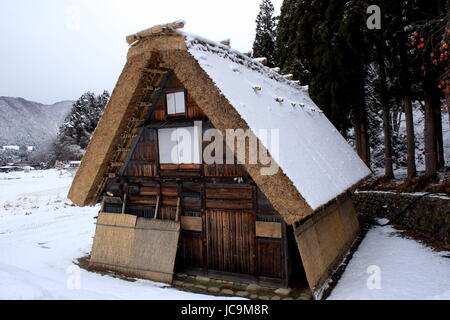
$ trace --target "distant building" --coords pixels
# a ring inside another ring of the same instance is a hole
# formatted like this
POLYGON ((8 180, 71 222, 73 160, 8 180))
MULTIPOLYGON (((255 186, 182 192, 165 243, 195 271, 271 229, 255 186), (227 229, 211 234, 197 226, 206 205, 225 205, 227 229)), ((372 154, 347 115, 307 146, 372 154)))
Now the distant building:
POLYGON ((16 167, 10 166, 2 166, 4 167, 0 167, 0 173, 5 173, 9 172, 14 171, 16 167))
POLYGON ((65 168, 64 169, 71 173, 72 176, 76 176, 75 175, 79 168, 81 163, 81 161, 71 161, 63 167, 65 168))
POLYGON ((3 146, 2 149, 5 150, 11 150, 18 151, 20 150, 20 146, 15 145, 11 145, 9 146, 3 146))

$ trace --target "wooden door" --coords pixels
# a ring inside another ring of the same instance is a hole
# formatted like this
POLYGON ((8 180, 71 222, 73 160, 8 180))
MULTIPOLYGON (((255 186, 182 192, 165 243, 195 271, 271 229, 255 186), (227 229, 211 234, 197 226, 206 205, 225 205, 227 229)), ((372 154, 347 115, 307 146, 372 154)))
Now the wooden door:
POLYGON ((206 210, 206 231, 207 253, 207 259, 208 269, 211 270, 243 274, 254 274, 255 270, 255 224, 254 213, 241 210, 206 210))

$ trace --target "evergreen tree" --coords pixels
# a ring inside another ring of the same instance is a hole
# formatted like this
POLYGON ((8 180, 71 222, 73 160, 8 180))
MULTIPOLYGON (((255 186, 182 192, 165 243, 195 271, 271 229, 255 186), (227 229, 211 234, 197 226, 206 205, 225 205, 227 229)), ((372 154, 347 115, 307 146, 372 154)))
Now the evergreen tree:
POLYGON ((414 101, 425 101, 425 152, 429 174, 435 171, 433 167, 438 155, 442 167, 443 162, 442 133, 440 118, 439 97, 444 98, 437 90, 439 74, 440 88, 445 93, 450 94, 450 87, 446 87, 450 60, 447 53, 450 24, 449 13, 450 0, 402 0, 393 2, 386 0, 349 0, 344 2, 321 0, 284 0, 278 22, 276 48, 276 60, 283 73, 291 73, 305 85, 309 85, 309 95, 347 139, 354 139, 354 144, 361 158, 368 163, 373 150, 377 164, 384 162, 387 177, 393 178, 393 164, 408 165, 408 176, 413 177, 415 173, 415 156, 416 142, 414 129, 413 108, 414 101), (380 30, 369 30, 366 23, 368 17, 367 9, 371 5, 377 5, 381 8, 382 26, 380 30), (407 138, 399 131, 404 112, 406 120, 407 138), (410 34, 417 29, 419 35, 411 40, 410 34), (430 55, 441 59, 430 60, 430 55), (418 44, 424 45, 418 50, 418 44), (412 48, 409 43, 414 40, 412 48))
POLYGON ((95 96, 92 92, 88 92, 82 95, 73 105, 71 112, 66 118, 64 123, 60 128, 57 138, 54 144, 54 160, 66 161, 69 160, 77 160, 81 159, 90 141, 92 135, 103 112, 103 110, 109 99, 109 93, 105 90, 101 95, 95 96))
POLYGON ((312 61, 315 47, 316 41, 314 33, 317 25, 320 21, 320 10, 322 6, 322 1, 296 0, 285 0, 281 8, 281 13, 278 19, 276 49, 276 58, 277 64, 284 73, 292 73, 295 79, 298 79, 304 85, 310 84, 313 71, 312 61))
POLYGON ((273 15, 274 13, 274 9, 273 5, 270 0, 263 0, 260 6, 260 11, 257 17, 256 22, 256 33, 255 40, 253 46, 253 57, 266 57, 268 62, 267 65, 273 68, 275 60, 275 33, 276 21, 273 15))
MULTIPOLYGON (((345 6, 341 3, 322 0, 311 1, 307 0, 285 0, 282 7, 277 32, 277 60, 284 73, 291 73, 300 80, 303 85, 310 85, 310 96, 345 137, 353 122, 357 122, 358 132, 367 133, 364 109, 364 67, 366 63, 364 59, 365 46, 362 35, 362 30, 365 26, 365 21, 363 16, 364 10, 357 0, 349 1, 345 6)), ((368 139, 358 134, 358 149, 365 150, 365 155, 360 156, 368 159, 368 139)))

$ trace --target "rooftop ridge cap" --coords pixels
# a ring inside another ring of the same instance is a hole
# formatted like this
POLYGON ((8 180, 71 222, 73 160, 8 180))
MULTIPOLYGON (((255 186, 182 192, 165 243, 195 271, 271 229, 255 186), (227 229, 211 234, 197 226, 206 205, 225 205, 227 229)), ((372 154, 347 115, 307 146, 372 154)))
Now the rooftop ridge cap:
POLYGON ((176 21, 169 23, 156 25, 146 29, 142 30, 130 35, 126 36, 126 41, 130 46, 141 40, 157 34, 164 33, 164 32, 175 33, 179 29, 183 28, 186 23, 182 20, 176 20, 176 21))
POLYGON ((176 30, 176 32, 185 36, 192 38, 187 42, 191 43, 195 41, 201 44, 205 44, 209 46, 216 47, 225 51, 231 52, 235 54, 250 64, 256 66, 261 70, 257 70, 263 74, 262 70, 264 70, 270 78, 281 83, 288 85, 296 89, 303 90, 305 89, 292 81, 285 78, 281 75, 270 69, 270 67, 266 66, 259 62, 254 60, 243 53, 237 50, 211 40, 188 33, 181 31, 176 30))

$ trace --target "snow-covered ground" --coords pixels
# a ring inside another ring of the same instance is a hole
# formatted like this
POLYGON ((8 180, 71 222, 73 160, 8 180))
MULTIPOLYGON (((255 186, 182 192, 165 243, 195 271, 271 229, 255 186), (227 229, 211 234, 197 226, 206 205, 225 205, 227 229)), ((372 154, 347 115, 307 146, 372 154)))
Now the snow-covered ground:
POLYGON ((413 240, 400 237, 397 231, 390 226, 381 227, 377 226, 369 231, 350 261, 342 277, 329 298, 333 300, 356 299, 372 300, 385 299, 393 300, 404 299, 410 300, 421 299, 446 300, 450 299, 450 252, 435 252, 429 248, 413 240))
POLYGON ((46 171, 22 172, 5 174, 0 172, 0 299, 169 299, 187 299, 191 300, 206 299, 218 299, 217 297, 195 294, 169 288, 165 285, 143 280, 131 282, 78 269, 74 263, 76 259, 87 255, 90 250, 95 229, 94 218, 97 214, 99 207, 89 208, 73 207, 66 196, 72 180, 70 175, 59 175, 55 169, 46 171))
MULTIPOLYGON (((140 280, 131 282, 78 269, 73 265, 77 258, 85 256, 89 253, 95 229, 94 218, 97 214, 98 208, 80 208, 72 206, 66 195, 72 180, 71 175, 59 175, 56 170, 0 174, 0 299, 218 299, 218 297, 202 295, 179 291, 150 281, 140 280)), ((415 241, 402 238, 390 227, 376 227, 369 231, 329 299, 450 299, 450 258, 443 257, 449 253, 437 253, 415 241)))

